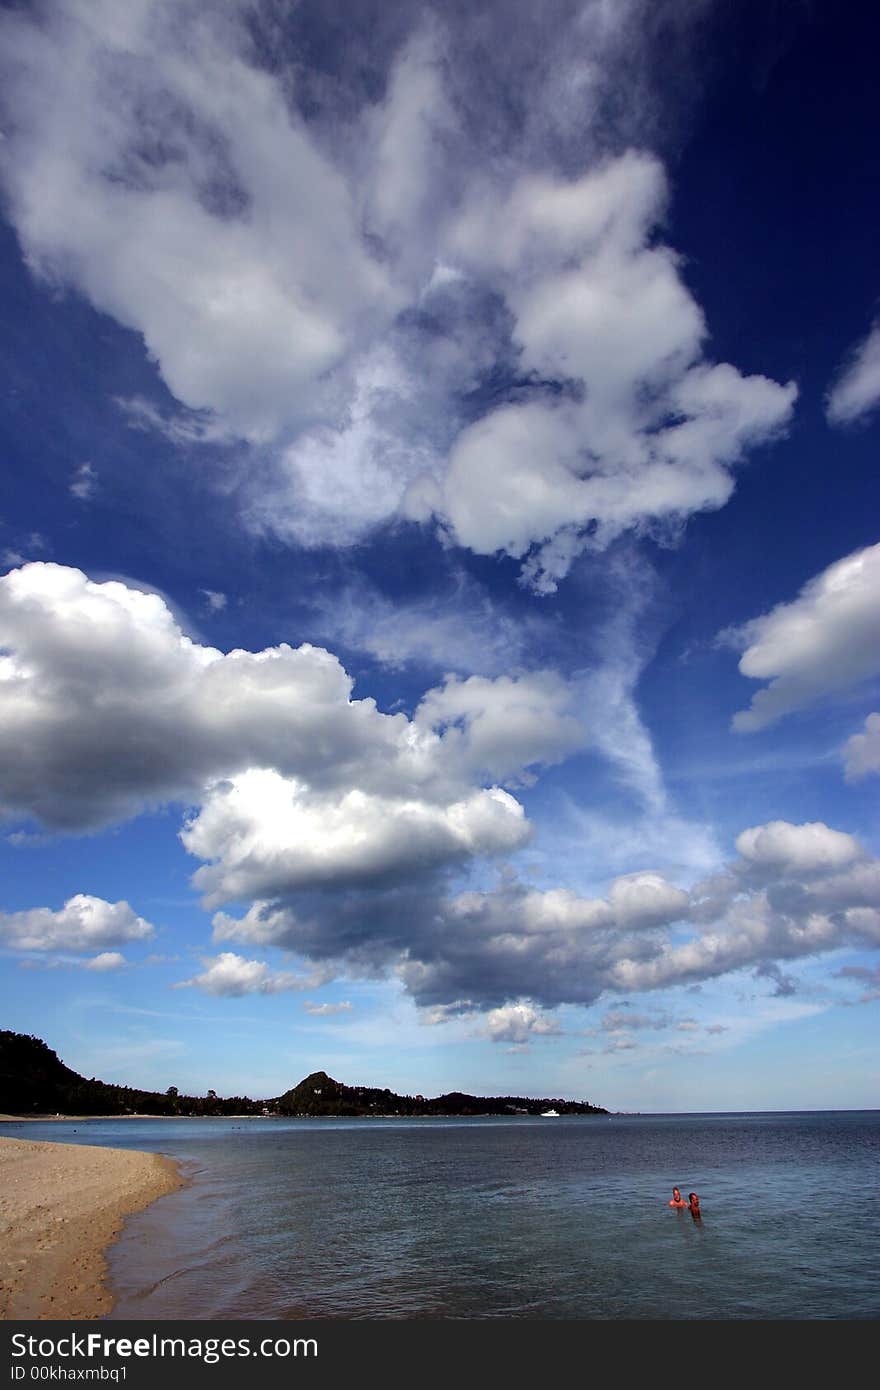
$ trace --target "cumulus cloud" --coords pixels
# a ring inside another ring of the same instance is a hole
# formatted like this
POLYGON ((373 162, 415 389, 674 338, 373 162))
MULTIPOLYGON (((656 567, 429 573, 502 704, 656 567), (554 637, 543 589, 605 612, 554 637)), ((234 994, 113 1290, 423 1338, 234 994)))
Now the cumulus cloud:
POLYGON ((864 857, 863 849, 852 835, 835 830, 820 822, 797 825, 782 821, 774 821, 761 826, 746 829, 737 837, 736 847, 743 859, 756 866, 777 873, 809 874, 839 869, 864 857))
POLYGON ((711 978, 749 965, 776 981, 778 993, 790 992, 790 978, 782 973, 778 962, 806 958, 851 946, 880 947, 880 862, 867 855, 852 837, 818 823, 798 826, 777 822, 745 831, 736 844, 746 853, 725 872, 691 890, 691 918, 697 932, 688 942, 665 941, 650 960, 617 962, 610 975, 615 985, 644 989, 711 978), (756 860, 766 872, 759 885, 753 880, 756 860))
POLYGON ((573 690, 559 675, 550 671, 539 671, 515 677, 500 676, 494 679, 477 676, 448 679, 443 687, 428 692, 413 716, 416 725, 440 731, 448 759, 478 774, 503 781, 517 780, 527 768, 559 762, 584 745, 587 737, 582 723, 573 710, 573 690))
POLYGON ((307 894, 284 900, 256 902, 241 919, 221 912, 214 916, 214 939, 261 946, 275 945, 315 960, 376 975, 395 974, 425 1014, 434 1021, 498 1009, 505 1041, 524 1009, 542 1010, 676 985, 690 985, 745 969, 762 970, 781 990, 787 988, 783 964, 848 947, 880 947, 880 865, 847 834, 819 824, 796 825, 778 822, 743 832, 742 853, 721 872, 685 890, 650 870, 613 881, 604 897, 586 898, 564 889, 534 889, 508 878, 495 888, 447 896, 439 891, 376 890, 371 894, 307 894))
POLYGON ((494 1042, 510 1042, 518 1044, 527 1043, 535 1036, 557 1034, 560 1030, 558 1021, 545 1016, 529 1002, 520 1001, 489 1011, 486 1017, 486 1029, 488 1037, 494 1042))
POLYGON ((206 968, 202 973, 177 984, 176 988, 195 987, 210 995, 224 997, 235 997, 252 994, 274 994, 282 992, 312 988, 315 982, 312 976, 301 977, 289 972, 273 972, 265 962, 245 958, 231 952, 224 952, 216 957, 207 959, 203 962, 206 968))
POLYGON ((75 285, 99 308, 141 334, 173 394, 189 408, 219 410, 239 433, 257 439, 276 432, 291 414, 310 413, 308 398, 315 380, 344 356, 361 318, 381 308, 389 293, 382 270, 357 234, 356 208, 344 179, 288 110, 280 84, 241 53, 236 11, 218 13, 208 6, 180 7, 165 0, 135 0, 122 12, 108 0, 68 0, 41 20, 15 13, 5 16, 6 88, 16 118, 4 162, 8 197, 32 269, 43 278, 75 285), (51 104, 38 100, 35 82, 54 93, 51 104))
POLYGON ((880 403, 880 323, 875 323, 866 338, 859 343, 829 393, 827 401, 827 416, 830 423, 837 426, 850 425, 872 413, 880 403))
POLYGON ((686 916, 689 910, 689 901, 687 893, 669 883, 659 873, 643 872, 628 875, 615 880, 610 888, 608 900, 616 921, 619 925, 634 928, 667 924, 679 917, 686 916))
POLYGON ((193 879, 210 907, 232 900, 288 894, 307 887, 365 885, 424 872, 479 854, 513 850, 524 844, 529 832, 522 807, 510 794, 499 788, 475 792, 466 798, 437 806, 415 796, 372 794, 356 789, 315 795, 296 778, 285 778, 272 770, 250 770, 209 789, 200 811, 181 830, 181 841, 191 854, 212 862, 197 870, 193 879))
MULTIPOLYGON (((42 907, 10 913, 0 913, 0 943, 15 950, 40 951, 64 950, 86 952, 102 947, 112 947, 147 939, 154 935, 155 929, 149 922, 138 916, 125 900, 113 903, 85 894, 75 894, 58 910, 42 907)), ((114 953, 102 953, 90 965, 96 969, 111 968, 123 960, 114 953)))
POLYGON ((468 274, 486 276, 510 307, 521 368, 540 379, 569 384, 564 395, 502 405, 465 429, 456 441, 433 505, 459 542, 484 555, 500 551, 527 560, 523 576, 541 592, 551 592, 583 546, 604 548, 624 530, 679 526, 692 513, 722 506, 734 488, 731 468, 749 447, 775 436, 788 422, 797 390, 759 377, 743 378, 732 366, 703 360, 704 319, 680 277, 675 253, 653 241, 668 195, 662 168, 651 156, 629 152, 572 181, 524 174, 509 190, 487 187, 474 192, 452 232, 454 250, 468 274))
POLYGON ((532 832, 523 808, 511 790, 583 745, 587 737, 573 688, 550 670, 495 677, 450 678, 427 693, 412 715, 382 713, 371 698, 353 699, 352 681, 334 654, 310 645, 224 653, 187 637, 162 597, 114 580, 97 584, 75 569, 35 562, 0 579, 0 804, 8 816, 31 816, 53 829, 81 832, 175 800, 190 805, 180 836, 188 851, 204 862, 193 878, 210 905, 327 890, 386 889, 396 884, 425 882, 484 855, 505 855, 524 846, 532 832))
POLYGON ((678 255, 662 239, 668 190, 662 165, 638 146, 659 133, 654 85, 684 60, 689 26, 703 8, 592 0, 558 5, 550 31, 539 11, 429 4, 346 14, 353 54, 333 76, 302 54, 321 52, 323 16, 312 7, 178 5, 169 0, 99 0, 65 0, 45 10, 8 10, 0 21, 8 118, 0 161, 7 206, 31 272, 46 284, 72 288, 138 335, 178 405, 176 414, 141 396, 126 405, 133 425, 157 429, 182 448, 240 439, 250 447, 238 497, 246 525, 306 545, 349 545, 391 520, 439 521, 449 539, 480 554, 505 553, 522 560, 524 582, 550 593, 584 545, 602 547, 627 529, 668 537, 694 513, 725 504, 741 457, 786 428, 797 389, 707 358, 704 315, 683 281, 678 255), (651 63, 662 32, 663 64, 651 63), (614 99, 625 79, 629 101, 614 99))
POLYGON ((864 732, 851 736, 844 748, 845 774, 847 781, 856 781, 866 776, 880 773, 880 714, 872 713, 866 717, 864 732))
POLYGON ((84 968, 101 973, 101 972, 112 971, 123 967, 126 963, 125 956, 119 952, 102 952, 90 960, 84 963, 84 968))
POLYGON ((332 653, 310 645, 224 653, 187 638, 162 598, 115 581, 99 584, 64 566, 34 563, 0 578, 0 801, 8 814, 32 815, 51 827, 77 830, 118 820, 161 802, 182 798, 201 807, 187 822, 184 839, 192 851, 248 870, 248 892, 257 888, 251 871, 262 854, 273 893, 280 883, 324 882, 333 872, 334 855, 342 875, 382 874, 408 858, 425 865, 522 844, 529 831, 522 808, 510 793, 481 779, 520 778, 529 766, 555 761, 582 736, 561 680, 547 672, 474 684, 454 681, 428 694, 414 719, 381 713, 372 699, 352 699, 352 680, 332 653), (293 839, 285 869, 276 862, 280 839, 262 799, 293 839), (513 733, 501 727, 507 719, 518 721, 513 733))
POLYGON ((352 1010, 352 1004, 348 1001, 342 1001, 335 1003, 316 1003, 308 1000, 303 1003, 304 1010, 313 1016, 324 1017, 334 1016, 352 1010))
POLYGON ((769 683, 753 696, 749 708, 734 715, 733 729, 739 732, 753 732, 771 725, 784 716, 851 689, 880 674, 880 543, 845 556, 808 582, 795 600, 777 605, 773 610, 721 635, 721 640, 744 649, 738 667, 744 676, 769 683))
MULTIPOLYGON (((327 976, 341 969, 380 977, 395 973, 421 1007, 471 1011, 590 1002, 603 995, 681 984, 841 948, 880 943, 880 866, 850 834, 820 823, 773 822, 743 830, 732 865, 686 889, 649 867, 614 879, 603 897, 586 898, 564 889, 534 889, 502 876, 498 888, 449 894, 449 874, 484 855, 507 855, 525 844, 530 830, 522 805, 507 788, 577 748, 585 730, 568 686, 550 671, 497 678, 451 678, 427 694, 412 716, 383 714, 370 699, 354 699, 351 680, 332 653, 310 646, 225 654, 184 635, 163 599, 112 581, 99 585, 62 566, 34 564, 0 578, 0 785, 7 810, 75 830, 133 813, 153 801, 187 798, 191 807, 181 833, 185 847, 202 862, 193 879, 209 904, 249 903, 242 917, 219 911, 214 918, 214 940, 294 950, 327 976)), ((40 908, 2 918, 2 938, 19 949, 110 950, 153 932, 129 907, 79 895, 58 912, 40 908)), ((296 979, 225 951, 188 983, 221 991, 294 988, 296 979)))

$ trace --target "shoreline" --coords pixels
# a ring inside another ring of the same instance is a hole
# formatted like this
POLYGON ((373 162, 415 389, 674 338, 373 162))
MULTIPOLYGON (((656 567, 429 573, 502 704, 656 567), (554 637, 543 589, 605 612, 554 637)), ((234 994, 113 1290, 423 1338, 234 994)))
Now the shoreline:
POLYGON ((85 1145, 0 1137, 0 1320, 95 1320, 108 1314, 114 1302, 106 1283, 108 1268, 105 1251, 119 1235, 127 1217, 185 1185, 176 1163, 161 1154, 85 1145))
POLYGON ((58 1113, 31 1115, 0 1114, 0 1124, 27 1123, 60 1123, 93 1121, 165 1120, 208 1119, 235 1119, 276 1118, 271 1116, 256 1116, 248 1114, 240 1114, 199 1116, 186 1114, 174 1115, 160 1115, 147 1112, 134 1112, 122 1114, 62 1114, 58 1113))

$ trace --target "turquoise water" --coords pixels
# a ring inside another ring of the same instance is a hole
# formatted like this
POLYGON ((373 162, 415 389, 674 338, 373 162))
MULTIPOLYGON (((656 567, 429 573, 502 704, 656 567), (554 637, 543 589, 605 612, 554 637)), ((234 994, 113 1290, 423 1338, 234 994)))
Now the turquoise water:
POLYGON ((144 1120, 1 1124, 0 1134, 160 1151, 181 1161, 188 1185, 131 1219, 110 1254, 110 1279, 116 1298, 112 1319, 877 1319, 880 1307, 880 1111, 803 1113, 436 1120, 144 1120), (666 1206, 673 1185, 701 1194, 703 1222, 666 1206))

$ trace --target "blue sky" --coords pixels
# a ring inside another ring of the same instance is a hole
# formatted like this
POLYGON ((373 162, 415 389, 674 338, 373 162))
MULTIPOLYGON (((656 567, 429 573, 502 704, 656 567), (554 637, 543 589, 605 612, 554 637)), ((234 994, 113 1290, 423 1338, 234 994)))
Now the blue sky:
POLYGON ((877 473, 880 367, 877 264, 876 18, 814 4, 640 3, 192 3, 65 0, 3 7, 0 127, 3 489, 0 504, 0 924, 4 1027, 38 1034, 83 1074, 163 1089, 273 1096, 320 1066, 342 1080, 431 1095, 446 1090, 567 1096, 638 1111, 876 1107, 880 921, 880 546, 877 473))

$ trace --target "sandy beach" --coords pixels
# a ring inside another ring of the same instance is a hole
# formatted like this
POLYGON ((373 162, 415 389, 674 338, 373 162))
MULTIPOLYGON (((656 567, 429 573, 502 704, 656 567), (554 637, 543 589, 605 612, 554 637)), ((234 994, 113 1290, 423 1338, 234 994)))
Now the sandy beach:
POLYGON ((117 1237, 127 1216, 181 1186, 183 1181, 171 1160, 149 1153, 84 1145, 0 1138, 0 1319, 88 1320, 103 1317, 113 1304, 105 1282, 107 1267, 104 1250, 117 1237))

